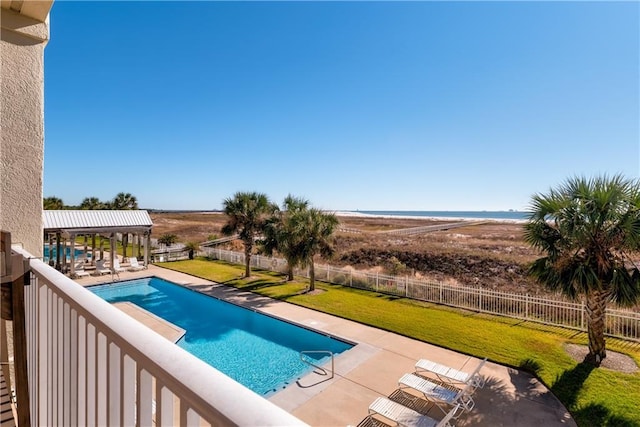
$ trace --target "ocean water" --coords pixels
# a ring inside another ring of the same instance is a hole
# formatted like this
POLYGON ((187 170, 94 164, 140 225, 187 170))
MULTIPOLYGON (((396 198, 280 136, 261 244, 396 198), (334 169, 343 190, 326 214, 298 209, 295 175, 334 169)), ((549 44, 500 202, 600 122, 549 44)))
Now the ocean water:
POLYGON ((530 213, 523 211, 363 211, 357 210, 359 211, 350 211, 357 214, 388 216, 417 217, 453 218, 469 218, 486 219, 509 220, 526 220, 530 213))

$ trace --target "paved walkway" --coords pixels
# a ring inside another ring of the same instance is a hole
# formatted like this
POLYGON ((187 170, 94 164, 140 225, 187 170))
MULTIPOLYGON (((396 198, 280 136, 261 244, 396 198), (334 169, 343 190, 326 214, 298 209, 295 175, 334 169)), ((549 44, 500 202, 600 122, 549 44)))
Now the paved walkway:
MULTIPOLYGON (((355 347, 336 357, 334 379, 311 373, 268 399, 312 426, 367 426, 368 405, 381 395, 399 397, 397 380, 405 373, 413 371, 416 360, 424 358, 469 371, 473 370, 480 360, 419 341, 312 310, 238 290, 151 265, 146 271, 120 273, 120 280, 155 275, 211 295, 237 303, 357 343, 355 347)), ((481 371, 486 380, 486 385, 474 394, 475 408, 456 422, 456 426, 514 426, 525 427, 576 426, 568 412, 549 390, 536 379, 527 373, 488 362, 481 371)), ((78 279, 78 283, 85 285, 105 282, 105 276, 78 279)), ((435 417, 441 417, 438 408, 432 407, 428 412, 435 417)))

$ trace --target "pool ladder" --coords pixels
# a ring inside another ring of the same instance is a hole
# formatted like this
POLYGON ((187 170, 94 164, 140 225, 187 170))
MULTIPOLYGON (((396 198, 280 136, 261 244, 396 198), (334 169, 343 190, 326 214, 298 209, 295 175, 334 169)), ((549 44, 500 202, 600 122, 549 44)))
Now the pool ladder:
POLYGON ((321 371, 323 375, 327 375, 326 369, 315 364, 306 359, 304 356, 310 354, 326 354, 331 356, 331 375, 328 379, 334 378, 334 353, 330 351, 326 350, 306 350, 300 352, 300 360, 305 363, 321 371))

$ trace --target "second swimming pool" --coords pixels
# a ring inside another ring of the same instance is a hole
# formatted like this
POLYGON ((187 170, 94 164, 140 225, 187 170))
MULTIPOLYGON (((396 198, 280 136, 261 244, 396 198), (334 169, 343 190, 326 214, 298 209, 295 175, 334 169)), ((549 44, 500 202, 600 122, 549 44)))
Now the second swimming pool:
MULTIPOLYGON (((300 361, 300 352, 307 350, 327 350, 337 354, 349 349, 352 344, 313 331, 188 289, 159 278, 154 277, 104 285, 94 286, 88 289, 109 302, 129 301, 166 320, 186 330, 186 335, 176 344, 262 396, 278 391, 310 370, 310 366, 300 361)), ((323 355, 311 355, 313 363, 321 363, 328 358, 323 355)))

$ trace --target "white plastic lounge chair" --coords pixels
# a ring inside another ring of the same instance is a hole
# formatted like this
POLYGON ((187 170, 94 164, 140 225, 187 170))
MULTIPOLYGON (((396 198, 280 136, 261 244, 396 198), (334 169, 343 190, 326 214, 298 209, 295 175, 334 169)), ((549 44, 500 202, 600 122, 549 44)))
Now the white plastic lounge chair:
POLYGON ((472 383, 474 387, 484 388, 485 380, 479 373, 482 368, 487 361, 485 357, 477 366, 473 372, 469 373, 462 371, 425 359, 420 359, 415 365, 416 373, 420 374, 426 372, 434 373, 440 381, 454 385, 458 384, 465 385, 469 383, 472 383))
POLYGON ((396 426, 409 427, 453 427, 449 422, 453 417, 459 406, 454 407, 440 422, 428 416, 420 414, 412 409, 383 397, 378 397, 369 407, 369 418, 376 414, 394 422, 396 426))
POLYGON ((451 405, 458 405, 466 411, 472 410, 475 404, 471 396, 475 388, 470 382, 462 389, 453 388, 451 389, 414 374, 405 374, 399 381, 400 388, 410 388, 423 394, 426 399, 434 403, 445 413, 447 413, 442 406, 442 404, 451 405))
POLYGON ((96 261, 96 267, 95 274, 97 275, 110 274, 112 270, 104 266, 105 262, 104 260, 100 260, 96 261))
POLYGON ((144 269, 145 267, 139 264, 137 258, 135 257, 130 257, 129 260, 130 264, 129 271, 138 271, 144 269))
POLYGON ((74 276, 75 278, 86 277, 90 275, 89 272, 85 271, 84 268, 84 262, 81 261, 76 264, 74 268, 74 276))
POLYGON ((116 258, 114 258, 113 267, 115 273, 124 272, 125 270, 126 269, 122 267, 119 262, 119 260, 116 256, 116 258))

